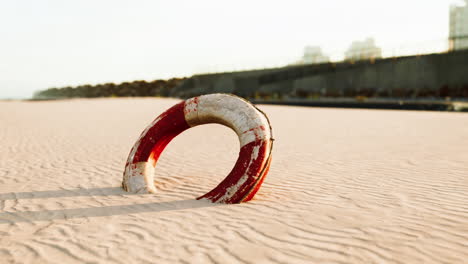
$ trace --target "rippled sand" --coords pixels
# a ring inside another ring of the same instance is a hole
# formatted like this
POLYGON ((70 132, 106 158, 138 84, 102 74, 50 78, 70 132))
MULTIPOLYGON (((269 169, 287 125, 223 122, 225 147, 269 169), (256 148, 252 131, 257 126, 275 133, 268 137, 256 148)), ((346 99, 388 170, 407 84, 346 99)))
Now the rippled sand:
POLYGON ((131 147, 143 129, 160 113, 178 101, 167 99, 98 99, 43 102, 0 102, 0 263, 9 263, 269 263, 465 263, 468 259, 468 114, 457 113, 328 109, 273 106, 260 106, 270 117, 276 138, 271 170, 254 201, 238 205, 217 205, 192 199, 214 187, 229 172, 237 156, 238 142, 234 133, 218 124, 193 128, 176 138, 164 153, 157 167, 156 185, 161 193, 157 195, 133 195, 125 193, 120 187, 125 160, 131 147))

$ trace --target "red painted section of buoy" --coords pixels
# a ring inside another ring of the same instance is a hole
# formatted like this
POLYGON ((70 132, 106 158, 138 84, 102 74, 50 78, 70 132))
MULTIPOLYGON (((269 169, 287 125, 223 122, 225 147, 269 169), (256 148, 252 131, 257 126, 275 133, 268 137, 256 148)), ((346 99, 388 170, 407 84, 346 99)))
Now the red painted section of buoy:
POLYGON ((133 159, 133 163, 144 162, 149 160, 153 162, 153 166, 155 165, 160 155, 164 149, 171 140, 189 127, 185 119, 184 110, 184 101, 172 107, 158 117, 159 120, 146 133, 140 140, 140 143, 136 151, 133 159))
POLYGON ((266 142, 262 140, 249 143, 240 149, 239 156, 233 169, 223 181, 211 191, 197 199, 205 198, 214 202, 229 203, 238 203, 250 200, 259 188, 262 180, 261 169, 264 165, 265 155, 269 152, 266 142), (258 151, 257 157, 252 157, 255 148, 259 148, 258 151), (229 192, 236 192, 231 196, 229 192))
POLYGON ((265 169, 261 174, 260 179, 248 194, 245 198, 243 198, 241 202, 246 202, 252 200, 255 195, 258 191, 264 180, 269 171, 271 160, 271 154, 267 161, 267 166, 266 164, 265 169))

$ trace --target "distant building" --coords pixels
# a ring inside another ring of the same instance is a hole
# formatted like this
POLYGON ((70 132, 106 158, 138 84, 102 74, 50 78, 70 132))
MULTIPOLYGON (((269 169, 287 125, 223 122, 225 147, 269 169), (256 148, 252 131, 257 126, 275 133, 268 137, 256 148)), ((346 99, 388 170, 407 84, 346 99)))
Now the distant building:
POLYGON ((465 5, 461 6, 453 5, 450 8, 450 15, 449 36, 449 45, 450 50, 468 49, 468 0, 465 0, 465 5))
POLYGON ((345 60, 348 61, 353 61, 382 58, 381 57, 381 48, 377 47, 373 38, 367 38, 366 40, 362 41, 354 41, 345 53, 345 60))
POLYGON ((316 46, 306 46, 304 50, 304 54, 302 63, 305 64, 314 64, 325 63, 329 62, 329 57, 324 55, 320 47, 316 46))

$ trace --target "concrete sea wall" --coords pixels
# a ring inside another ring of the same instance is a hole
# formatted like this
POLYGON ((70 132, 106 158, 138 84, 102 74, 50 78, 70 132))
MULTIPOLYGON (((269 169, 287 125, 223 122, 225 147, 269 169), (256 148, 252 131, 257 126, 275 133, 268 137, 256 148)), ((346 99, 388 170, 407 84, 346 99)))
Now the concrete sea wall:
POLYGON ((186 98, 202 94, 219 92, 226 93, 233 93, 246 98, 280 99, 285 98, 321 98, 325 97, 336 98, 356 97, 377 98, 399 98, 416 99, 420 98, 437 99, 449 97, 459 99, 468 99, 468 50, 454 52, 425 55, 382 59, 374 61, 363 61, 294 66, 262 70, 198 75, 192 76, 170 91, 171 96, 186 98))

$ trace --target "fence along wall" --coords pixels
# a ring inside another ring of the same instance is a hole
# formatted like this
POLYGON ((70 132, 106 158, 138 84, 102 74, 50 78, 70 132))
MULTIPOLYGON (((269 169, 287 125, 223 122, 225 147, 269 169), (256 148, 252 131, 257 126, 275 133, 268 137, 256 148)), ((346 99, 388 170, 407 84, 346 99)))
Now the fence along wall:
POLYGON ((360 96, 373 97, 406 98, 468 98, 468 49, 449 53, 381 59, 374 61, 363 61, 352 63, 347 62, 285 67, 274 69, 201 75, 196 75, 188 79, 172 90, 171 96, 186 97, 215 92, 233 93, 247 98, 262 97, 352 97, 360 96))

